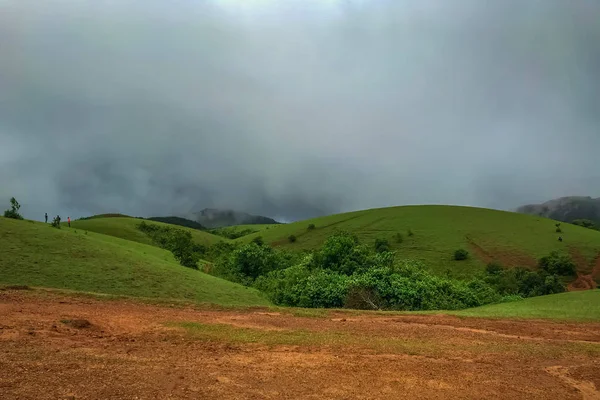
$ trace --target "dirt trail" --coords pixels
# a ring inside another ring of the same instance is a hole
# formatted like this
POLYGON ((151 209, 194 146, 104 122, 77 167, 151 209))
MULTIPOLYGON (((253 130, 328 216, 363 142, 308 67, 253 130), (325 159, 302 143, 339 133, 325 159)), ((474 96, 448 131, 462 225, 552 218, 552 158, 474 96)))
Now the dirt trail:
POLYGON ((546 367, 546 371, 550 374, 557 377, 580 392, 582 395, 583 400, 600 400, 600 393, 592 382, 576 380, 569 376, 569 369, 561 366, 546 367))
POLYGON ((298 317, 284 311, 277 313, 265 309, 243 310, 225 310, 159 306, 130 301, 104 301, 43 291, 0 291, 0 391, 3 399, 134 399, 157 398, 184 399, 210 398, 231 399, 437 399, 445 398, 530 399, 598 399, 596 388, 600 388, 600 324, 476 319, 439 315, 386 315, 333 312, 323 318, 298 317))
MULTIPOLYGON (((600 278, 600 252, 592 261, 590 264, 591 270, 590 274, 584 274, 578 273, 578 277, 575 281, 568 285, 568 290, 571 291, 585 290, 596 289, 598 285, 595 280, 600 278)), ((571 252, 572 256, 574 254, 578 255, 577 259, 581 260, 583 258, 578 251, 572 250, 571 252)), ((578 265, 581 267, 580 261, 578 261, 578 265)))

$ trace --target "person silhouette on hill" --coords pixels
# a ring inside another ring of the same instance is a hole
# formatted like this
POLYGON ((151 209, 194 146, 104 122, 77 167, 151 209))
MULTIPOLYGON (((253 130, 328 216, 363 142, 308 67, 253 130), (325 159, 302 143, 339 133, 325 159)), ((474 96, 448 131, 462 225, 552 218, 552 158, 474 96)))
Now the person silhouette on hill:
POLYGON ((45 213, 45 223, 49 222, 48 221, 48 215, 49 214, 45 213))
POLYGON ((68 223, 68 227, 71 227, 71 220, 69 215, 68 217, 68 221, 67 219, 68 223))

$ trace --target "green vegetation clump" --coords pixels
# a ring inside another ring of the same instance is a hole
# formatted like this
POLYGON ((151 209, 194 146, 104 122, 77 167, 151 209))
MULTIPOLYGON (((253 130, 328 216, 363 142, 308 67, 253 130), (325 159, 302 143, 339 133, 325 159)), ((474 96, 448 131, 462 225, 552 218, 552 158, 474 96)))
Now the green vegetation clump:
POLYGON ((166 249, 172 252, 181 265, 189 268, 198 269, 198 262, 207 249, 204 246, 194 243, 190 232, 181 229, 173 228, 151 224, 142 221, 137 228, 152 238, 152 240, 162 248, 166 249))
POLYGON ((476 280, 465 282, 432 275, 423 270, 423 266, 416 262, 406 262, 398 266, 393 252, 380 251, 362 244, 355 235, 345 232, 338 232, 326 240, 322 247, 316 251, 303 255, 279 251, 272 248, 251 243, 236 249, 228 256, 215 263, 214 273, 235 281, 254 286, 265 293, 277 305, 318 308, 323 307, 342 307, 372 309, 408 310, 458 309, 486 304, 500 300, 501 296, 482 280, 476 280))
POLYGON ((55 228, 60 229, 61 227, 61 217, 57 215, 58 216, 54 217, 51 223, 51 226, 55 228))
POLYGON ((297 241, 297 237, 295 235, 291 235, 288 237, 288 241, 291 243, 295 243, 297 241))
POLYGON ((310 231, 316 229, 315 224, 312 223, 308 225, 307 230, 310 231))
MULTIPOLYGON (((454 279, 452 275, 438 276, 429 273, 419 261, 397 261, 386 240, 380 238, 373 247, 362 244, 355 234, 339 231, 327 239, 319 249, 303 254, 283 251, 252 242, 237 248, 216 262, 212 273, 231 280, 255 287, 264 292, 276 305, 316 308, 344 307, 357 309, 394 310, 457 310, 497 302, 562 292, 565 288, 559 276, 550 269, 531 271, 524 268, 505 268, 496 263, 488 265, 484 274, 468 280, 454 279)), ((565 260, 551 254, 548 259, 564 264, 565 260)))
POLYGON ((566 289, 559 276, 553 273, 549 273, 545 270, 533 271, 521 267, 509 268, 505 268, 497 263, 489 263, 486 269, 486 274, 483 278, 483 281, 490 286, 503 297, 509 298, 513 297, 520 298, 532 297, 564 292, 566 289))
POLYGON ((576 273, 576 266, 575 264, 569 255, 555 251, 548 256, 543 257, 540 259, 538 264, 540 268, 548 274, 551 274, 565 276, 574 276, 576 273))
POLYGON ((459 249, 454 252, 454 260, 459 261, 465 260, 468 259, 469 255, 469 253, 467 250, 463 249, 459 249))
POLYGON ((576 225, 590 229, 596 230, 600 230, 596 225, 594 221, 587 219, 575 219, 577 220, 573 220, 572 224, 576 225))
POLYGON ((375 251, 379 253, 387 252, 390 251, 390 245, 388 240, 386 239, 379 238, 375 240, 375 251))
POLYGON ((14 197, 13 196, 10 200, 11 208, 4 211, 4 217, 7 218, 15 219, 19 220, 23 220, 23 216, 19 213, 20 205, 14 197))

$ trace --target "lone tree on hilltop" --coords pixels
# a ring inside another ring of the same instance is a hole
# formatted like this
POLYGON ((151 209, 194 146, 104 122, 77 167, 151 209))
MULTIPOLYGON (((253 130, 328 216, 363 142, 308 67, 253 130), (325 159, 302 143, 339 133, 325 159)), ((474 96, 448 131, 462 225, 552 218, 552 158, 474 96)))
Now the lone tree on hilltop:
POLYGON ((21 206, 20 205, 17 200, 13 197, 10 200, 11 208, 7 210, 5 210, 4 215, 4 217, 9 218, 21 220, 23 220, 23 219, 22 215, 18 212, 21 206))

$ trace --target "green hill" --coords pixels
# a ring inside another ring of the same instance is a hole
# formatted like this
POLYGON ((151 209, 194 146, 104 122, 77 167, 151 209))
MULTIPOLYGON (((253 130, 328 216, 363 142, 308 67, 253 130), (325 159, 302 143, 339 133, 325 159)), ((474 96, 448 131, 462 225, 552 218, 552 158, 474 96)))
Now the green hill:
MULTIPOLYGON (((590 274, 599 260, 600 248, 600 232, 568 224, 562 224, 563 233, 556 233, 555 221, 546 218, 496 210, 468 207, 431 205, 427 206, 407 206, 367 210, 334 215, 282 225, 273 226, 266 230, 239 238, 237 242, 248 242, 257 236, 262 236, 264 241, 275 246, 298 250, 315 248, 337 229, 355 232, 364 243, 373 243, 378 238, 387 239, 400 258, 408 258, 423 261, 431 271, 442 274, 449 270, 456 276, 468 276, 484 267, 489 261, 496 260, 507 266, 523 266, 536 267, 537 259, 555 250, 567 251, 572 254, 581 273, 590 274), (470 251, 470 258, 464 261, 453 261, 453 252, 460 247, 470 251), (287 239, 291 234, 297 238, 293 244, 287 239), (402 244, 395 239, 397 234, 402 234, 402 244), (316 229, 308 230, 309 224, 314 224, 316 229), (564 238, 563 242, 558 241, 559 236, 564 238)), ((600 273, 600 268, 596 268, 596 274, 600 273)))
MULTIPOLYGON (((269 304, 258 291, 180 266, 169 252, 156 247, 73 228, 56 229, 42 223, 12 220, 0 217, 0 285, 26 285, 152 298, 179 299, 228 305, 265 305, 269 304)), ((117 221, 121 218, 109 218, 117 221)))
MULTIPOLYGON (((112 236, 137 242, 152 245, 152 240, 144 233, 136 227, 143 221, 149 224, 163 225, 167 225, 161 222, 150 221, 134 218, 128 218, 112 217, 110 218, 95 218, 73 221, 71 224, 73 229, 80 229, 112 236)), ((211 245, 227 239, 202 231, 177 225, 168 225, 172 227, 189 231, 192 235, 194 241, 200 244, 207 245, 211 245)))
POLYGON ((600 320, 600 290, 591 290, 587 291, 571 292, 530 298, 521 301, 489 305, 455 312, 456 315, 475 317, 510 318, 537 318, 560 319, 569 319, 585 321, 596 321, 600 320))
POLYGON ((279 226, 279 224, 251 224, 249 225, 237 225, 219 228, 214 229, 210 230, 210 233, 231 239, 236 239, 247 235, 265 230, 274 227, 279 226))

